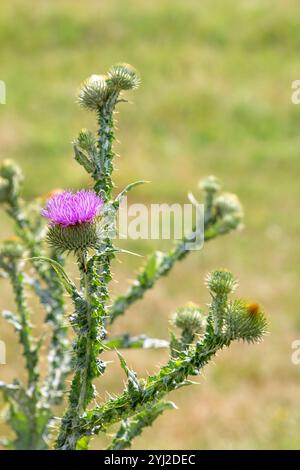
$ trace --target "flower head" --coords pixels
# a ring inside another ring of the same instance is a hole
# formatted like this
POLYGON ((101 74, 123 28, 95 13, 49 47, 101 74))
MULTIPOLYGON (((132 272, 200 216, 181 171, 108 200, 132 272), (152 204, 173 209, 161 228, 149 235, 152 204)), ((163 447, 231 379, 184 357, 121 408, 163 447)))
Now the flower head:
POLYGON ((103 201, 93 190, 82 190, 75 193, 64 191, 53 195, 47 202, 46 207, 42 212, 42 216, 50 221, 47 237, 48 243, 53 246, 60 252, 72 252, 77 253, 80 251, 96 247, 101 237, 101 223, 99 215, 100 210, 103 205, 103 201))
POLYGON ((59 225, 63 227, 73 226, 78 224, 91 223, 95 220, 103 204, 103 200, 93 191, 89 190, 82 190, 75 193, 65 191, 56 194, 47 201, 46 208, 41 212, 42 216, 49 220, 51 225, 59 225))

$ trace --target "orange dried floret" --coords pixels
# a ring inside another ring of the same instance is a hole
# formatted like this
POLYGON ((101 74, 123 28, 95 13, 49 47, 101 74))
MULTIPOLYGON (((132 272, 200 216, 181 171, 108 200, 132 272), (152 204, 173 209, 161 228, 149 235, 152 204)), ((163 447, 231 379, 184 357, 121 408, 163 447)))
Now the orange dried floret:
POLYGON ((248 304, 247 305, 247 310, 249 314, 253 315, 257 315, 260 310, 260 307, 258 303, 250 303, 248 304))

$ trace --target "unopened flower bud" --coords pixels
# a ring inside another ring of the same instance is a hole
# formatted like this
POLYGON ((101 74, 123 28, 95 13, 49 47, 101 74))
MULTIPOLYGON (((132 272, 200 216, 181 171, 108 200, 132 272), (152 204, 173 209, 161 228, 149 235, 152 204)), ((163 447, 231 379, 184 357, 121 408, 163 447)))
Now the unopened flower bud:
POLYGON ((16 163, 11 160, 7 159, 8 160, 4 160, 0 168, 0 176, 5 179, 10 180, 14 179, 19 182, 23 181, 23 177, 22 172, 20 168, 16 163))
POLYGON ((231 272, 227 270, 223 269, 224 270, 218 270, 214 271, 208 275, 206 279, 206 283, 210 291, 216 294, 222 295, 223 294, 228 294, 234 291, 238 284, 231 272))
POLYGON ((91 110, 96 110, 102 107, 108 95, 107 78, 103 75, 92 75, 84 81, 78 95, 78 101, 80 105, 87 108, 91 110))
POLYGON ((79 134, 78 137, 74 143, 81 147, 83 149, 89 152, 90 151, 94 151, 96 146, 96 140, 94 134, 90 131, 86 129, 82 129, 79 134))
POLYGON ((234 214, 229 214, 225 215, 222 219, 222 223, 220 228, 220 232, 222 233, 226 233, 229 231, 234 230, 239 228, 243 228, 241 222, 243 218, 243 215, 239 213, 232 213, 234 214))
POLYGON ((243 211, 243 210, 240 202, 238 198, 235 194, 229 193, 224 193, 222 194, 216 198, 214 203, 217 213, 222 217, 223 217, 229 214, 238 214, 242 219, 243 211))
POLYGON ((174 318, 174 324, 179 328, 184 331, 189 331, 193 333, 197 333, 201 331, 204 324, 204 319, 202 314, 200 310, 197 306, 193 305, 188 305, 188 306, 177 309, 174 318))
POLYGON ((138 87, 140 83, 140 78, 137 73, 137 72, 131 65, 127 64, 116 64, 109 69, 108 76, 108 85, 110 88, 114 88, 118 90, 127 90, 134 89, 138 87))
POLYGON ((211 175, 212 176, 209 176, 199 182, 199 187, 202 191, 214 194, 220 190, 221 186, 220 182, 215 176, 211 175))

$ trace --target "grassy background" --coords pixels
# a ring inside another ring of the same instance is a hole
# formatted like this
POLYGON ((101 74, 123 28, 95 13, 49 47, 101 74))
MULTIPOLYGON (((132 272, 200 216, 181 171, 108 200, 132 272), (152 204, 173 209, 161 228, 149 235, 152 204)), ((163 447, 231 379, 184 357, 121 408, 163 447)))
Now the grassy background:
MULTIPOLYGON (((300 16, 300 1, 242 0, 187 0, 183 2, 171 0, 140 1, 136 0, 101 2, 94 0, 26 1, 12 0, 0 6, 1 78, 7 84, 7 104, 0 107, 0 158, 13 158, 22 166, 26 175, 25 198, 35 197, 55 187, 77 188, 90 184, 80 167, 73 161, 70 143, 81 127, 94 127, 92 116, 74 105, 74 94, 80 81, 92 73, 103 73, 114 62, 126 61, 137 67, 143 79, 142 87, 131 98, 134 104, 120 106, 117 152, 121 154, 115 178, 118 188, 135 179, 149 179, 153 184, 137 189, 130 200, 153 202, 162 201, 184 202, 187 191, 194 190, 199 179, 208 174, 216 174, 222 179, 227 190, 238 193, 244 205, 246 216, 245 232, 216 240, 188 258, 139 303, 116 326, 116 331, 123 328, 134 333, 145 331, 151 335, 167 336, 168 318, 175 308, 189 300, 205 305, 209 300, 202 279, 208 270, 226 266, 240 278, 239 294, 260 302, 268 313, 270 321, 270 334, 263 344, 255 346, 235 345, 222 353, 206 368, 199 385, 181 390, 171 396, 180 409, 168 412, 135 442, 135 448, 227 448, 300 448, 300 413, 299 402, 300 368, 291 363, 291 341, 300 338, 299 298, 297 288, 300 269, 298 200, 299 196, 300 106, 291 105, 291 82, 299 78, 300 16)), ((10 380, 21 373, 22 361, 12 330, 1 320, 0 338, 6 340, 8 347, 8 364, 0 367, 0 379, 10 380)), ((141 374, 156 370, 155 365, 166 360, 163 352, 151 351, 126 354, 129 361, 141 374)), ((112 285, 114 292, 122 292, 141 261, 122 255, 122 263, 114 263, 114 273, 119 282, 112 285)), ((112 363, 111 371, 99 385, 100 396, 105 397, 104 389, 121 390, 123 385, 118 366, 112 363)), ((0 308, 11 307, 11 294, 5 282, 1 282, 0 308)), ((1 212, 1 238, 7 236, 12 230, 1 212)), ((150 245, 144 242, 136 247, 144 255, 150 250, 150 245)), ((34 320, 38 324, 42 315, 36 308, 34 320)), ((97 439, 95 448, 104 444, 97 439)))

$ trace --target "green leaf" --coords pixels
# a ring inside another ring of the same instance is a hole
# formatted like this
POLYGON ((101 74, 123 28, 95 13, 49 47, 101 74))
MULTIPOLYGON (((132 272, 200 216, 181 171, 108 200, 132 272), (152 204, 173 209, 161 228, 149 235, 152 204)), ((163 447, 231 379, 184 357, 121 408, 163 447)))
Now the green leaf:
POLYGON ((76 446, 76 450, 88 450, 88 447, 90 439, 88 436, 82 436, 77 442, 76 446))
POLYGON ((141 385, 137 377, 137 375, 133 370, 129 369, 125 360, 125 359, 121 353, 117 351, 118 359, 119 357, 120 364, 126 375, 128 380, 128 389, 129 393, 139 392, 141 389, 141 385))
POLYGON ((141 180, 134 182, 127 185, 118 195, 115 199, 112 205, 116 209, 118 209, 123 198, 127 193, 135 187, 139 185, 144 184, 151 183, 148 181, 144 180, 141 180))
POLYGON ((76 145, 74 145, 74 151, 75 159, 78 163, 84 167, 87 172, 91 174, 95 170, 93 162, 90 161, 89 157, 87 152, 76 145))
POLYGON ((161 264, 164 259, 165 254, 164 253, 159 251, 155 251, 148 259, 144 268, 144 273, 147 277, 148 279, 153 280, 154 280, 161 264))
POLYGON ((30 258, 30 259, 49 263, 51 266, 55 271, 59 279, 66 290, 71 296, 79 296, 79 294, 74 283, 71 281, 64 269, 58 262, 50 258, 39 256, 41 257, 36 257, 30 258))

